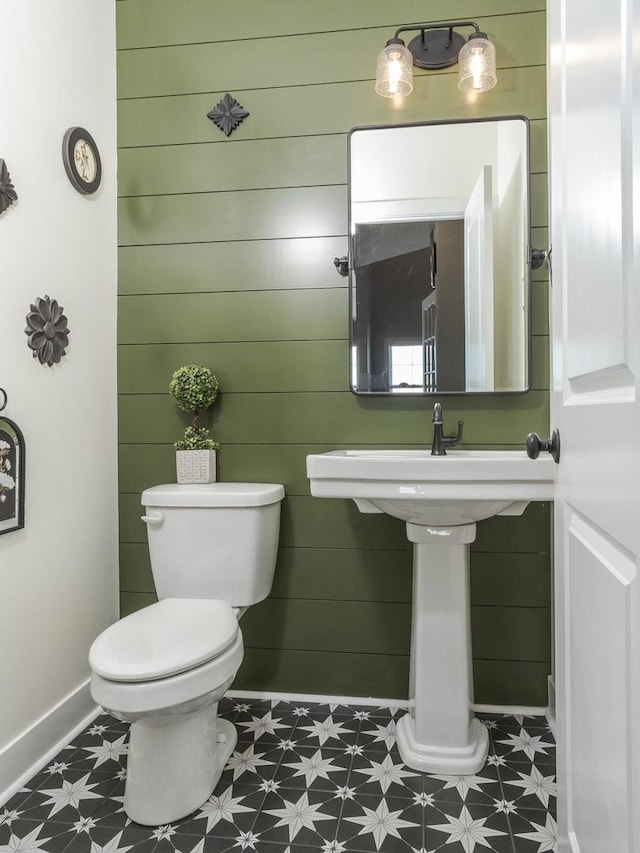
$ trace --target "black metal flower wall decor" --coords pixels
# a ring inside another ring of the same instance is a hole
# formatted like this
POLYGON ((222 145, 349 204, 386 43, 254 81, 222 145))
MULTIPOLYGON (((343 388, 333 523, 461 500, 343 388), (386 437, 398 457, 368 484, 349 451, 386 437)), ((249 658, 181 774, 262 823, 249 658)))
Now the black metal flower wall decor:
POLYGON ((245 118, 249 116, 249 112, 242 107, 229 93, 226 93, 222 99, 207 113, 207 117, 228 136, 245 118))
POLYGON ((18 197, 10 177, 6 163, 4 159, 0 159, 0 215, 4 212, 16 201, 18 197))
POLYGON ((66 354, 66 348, 69 344, 69 331, 66 317, 63 313, 63 306, 59 305, 57 301, 45 295, 44 298, 37 298, 31 306, 26 318, 27 324, 25 331, 28 337, 28 344, 34 358, 38 358, 40 364, 51 366, 60 362, 61 358, 66 354))

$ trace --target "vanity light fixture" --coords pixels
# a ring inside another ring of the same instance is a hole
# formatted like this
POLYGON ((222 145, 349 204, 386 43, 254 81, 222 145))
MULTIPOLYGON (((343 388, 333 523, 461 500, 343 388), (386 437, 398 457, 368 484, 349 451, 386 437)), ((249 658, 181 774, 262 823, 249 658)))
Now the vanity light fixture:
POLYGON ((459 63, 458 88, 464 92, 486 92, 497 84, 495 47, 474 21, 454 21, 404 25, 400 27, 378 55, 375 91, 385 97, 403 97, 411 93, 413 86, 413 65, 427 69, 440 69, 459 63), (408 31, 419 31, 406 47, 399 34, 408 31), (474 32, 466 39, 455 28, 473 28, 474 32))

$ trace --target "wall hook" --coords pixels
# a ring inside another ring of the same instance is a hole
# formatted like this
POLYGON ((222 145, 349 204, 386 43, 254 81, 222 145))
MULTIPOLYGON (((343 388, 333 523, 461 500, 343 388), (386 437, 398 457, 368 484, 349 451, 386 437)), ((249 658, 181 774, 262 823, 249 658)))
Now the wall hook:
POLYGON ((550 263, 551 249, 541 249, 531 248, 530 253, 530 261, 532 270, 538 270, 545 262, 545 261, 550 263))
POLYGON ((348 256, 343 256, 339 257, 335 257, 333 261, 337 271, 341 276, 346 277, 348 274, 348 256))

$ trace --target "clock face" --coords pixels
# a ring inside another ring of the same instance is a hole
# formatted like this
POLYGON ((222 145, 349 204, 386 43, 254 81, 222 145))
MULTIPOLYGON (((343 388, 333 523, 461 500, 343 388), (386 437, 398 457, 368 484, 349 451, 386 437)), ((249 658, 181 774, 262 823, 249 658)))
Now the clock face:
POLYGON ((83 194, 92 194, 98 189, 101 179, 101 164, 97 146, 91 135, 85 129, 78 127, 68 128, 63 141, 63 161, 68 178, 77 191, 83 194))
POLYGON ((79 178, 86 183, 89 184, 93 182, 95 178, 97 170, 97 165, 93 150, 86 139, 80 139, 74 144, 73 159, 79 178))

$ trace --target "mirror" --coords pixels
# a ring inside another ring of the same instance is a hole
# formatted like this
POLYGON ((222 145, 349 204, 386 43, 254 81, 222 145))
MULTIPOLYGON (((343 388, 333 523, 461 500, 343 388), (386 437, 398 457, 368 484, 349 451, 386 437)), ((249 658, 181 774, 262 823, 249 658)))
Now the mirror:
POLYGON ((349 133, 350 319, 351 390, 358 394, 451 394, 523 392, 529 388, 529 124, 525 117, 502 118, 356 128, 349 133))

